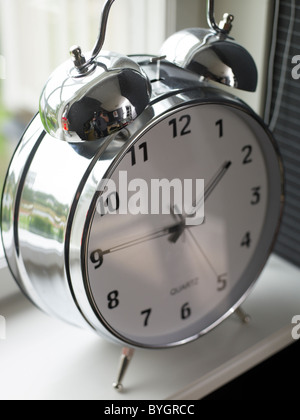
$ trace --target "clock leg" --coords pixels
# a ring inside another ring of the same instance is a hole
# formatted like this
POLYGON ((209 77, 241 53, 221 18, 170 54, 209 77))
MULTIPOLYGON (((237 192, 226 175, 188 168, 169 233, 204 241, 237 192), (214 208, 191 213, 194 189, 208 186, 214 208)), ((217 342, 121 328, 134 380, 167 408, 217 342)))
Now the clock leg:
POLYGON ((123 385, 122 383, 126 373, 129 365, 133 357, 135 351, 134 350, 130 348, 124 347, 122 350, 119 369, 118 373, 117 380, 113 385, 113 386, 117 391, 122 392, 123 390, 123 385))
POLYGON ((245 312, 242 308, 243 307, 239 307, 235 312, 236 314, 243 324, 249 324, 251 321, 251 316, 245 312))

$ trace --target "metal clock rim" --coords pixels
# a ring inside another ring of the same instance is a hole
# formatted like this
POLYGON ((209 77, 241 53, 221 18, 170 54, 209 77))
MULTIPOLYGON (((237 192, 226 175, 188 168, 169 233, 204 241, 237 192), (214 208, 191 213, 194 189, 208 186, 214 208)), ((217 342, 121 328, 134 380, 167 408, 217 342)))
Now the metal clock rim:
MULTIPOLYGON (((142 136, 160 122, 178 111, 190 108, 195 106, 212 104, 213 105, 223 105, 238 109, 255 119, 257 123, 261 124, 265 132, 268 136, 278 160, 280 170, 281 186, 281 200, 278 204, 279 208, 279 216, 270 247, 267 251, 267 255, 259 268, 258 273, 251 285, 243 296, 220 318, 206 329, 187 339, 165 345, 145 345, 132 341, 115 331, 103 317, 94 300, 92 292, 89 283, 86 258, 90 232, 91 227, 94 215, 94 210, 91 214, 90 208, 84 228, 84 232, 82 238, 83 245, 81 249, 81 267, 83 278, 84 287, 87 294, 89 303, 94 314, 103 327, 120 343, 126 343, 132 347, 152 349, 163 349, 172 348, 192 342, 215 328, 232 314, 246 299, 255 285, 263 269, 265 264, 273 250, 279 229, 283 211, 284 194, 283 181, 283 169, 281 159, 278 148, 272 137, 271 133, 259 117, 247 106, 241 100, 216 89, 208 87, 209 94, 216 93, 216 99, 208 98, 193 98, 188 103, 185 97, 181 102, 175 105, 172 109, 168 108, 167 111, 158 115, 145 127, 141 130, 137 132, 133 139, 123 148, 115 158, 114 162, 106 173, 106 177, 113 172, 127 152, 142 136)), ((177 97, 176 93, 172 98, 177 97)), ((79 305, 82 311, 84 309, 79 305)), ((187 94, 193 92, 185 92, 187 94)))

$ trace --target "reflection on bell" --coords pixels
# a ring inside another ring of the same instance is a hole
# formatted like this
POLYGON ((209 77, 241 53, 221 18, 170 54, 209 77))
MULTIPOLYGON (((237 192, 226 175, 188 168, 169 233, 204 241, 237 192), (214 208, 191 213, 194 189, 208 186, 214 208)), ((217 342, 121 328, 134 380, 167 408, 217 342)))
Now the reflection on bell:
POLYGON ((217 34, 216 31, 196 28, 181 31, 170 37, 164 44, 161 50, 161 55, 166 55, 168 60, 179 66, 191 71, 199 75, 201 80, 205 80, 217 82, 231 87, 247 91, 254 92, 257 87, 258 75, 255 63, 248 51, 223 34, 217 34))
POLYGON ((44 88, 40 101, 40 115, 46 131, 56 138, 73 143, 96 140, 107 136, 122 129, 131 123, 142 113, 149 103, 151 95, 151 85, 147 77, 136 63, 127 57, 113 53, 102 53, 95 61, 90 71, 80 75, 74 67, 71 61, 64 64, 55 71, 44 88))

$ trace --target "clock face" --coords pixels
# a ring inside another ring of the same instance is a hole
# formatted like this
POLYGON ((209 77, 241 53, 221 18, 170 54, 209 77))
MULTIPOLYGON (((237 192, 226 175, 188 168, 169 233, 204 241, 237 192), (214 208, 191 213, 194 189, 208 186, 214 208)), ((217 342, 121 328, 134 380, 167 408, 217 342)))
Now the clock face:
POLYGON ((280 216, 280 180, 278 160, 268 135, 259 123, 247 113, 232 106, 216 104, 198 104, 168 114, 127 147, 122 157, 110 172, 110 179, 116 186, 116 191, 99 200, 91 223, 86 256, 86 285, 95 314, 111 333, 128 344, 145 347, 164 347, 182 344, 195 339, 216 325, 233 311, 244 298, 258 276, 270 252, 280 216), (156 186, 167 181, 174 188, 156 190, 156 186), (189 206, 199 213, 197 221, 189 206), (189 181, 193 187, 184 196, 189 181), (204 219, 200 217, 203 202, 204 196, 204 219), (204 179, 204 195, 201 186, 204 179))

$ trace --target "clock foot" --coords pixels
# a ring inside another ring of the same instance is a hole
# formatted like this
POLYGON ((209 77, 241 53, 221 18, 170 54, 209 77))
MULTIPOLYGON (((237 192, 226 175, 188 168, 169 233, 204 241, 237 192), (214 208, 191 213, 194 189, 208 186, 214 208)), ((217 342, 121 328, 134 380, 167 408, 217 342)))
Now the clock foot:
POLYGON ((130 363, 134 354, 134 350, 133 349, 124 347, 122 350, 122 353, 120 361, 120 365, 118 373, 117 381, 114 384, 113 382, 113 386, 118 392, 122 392, 124 388, 122 383, 130 363))
POLYGON ((235 312, 236 314, 239 318, 243 324, 249 324, 251 321, 251 316, 244 311, 240 306, 235 312))

